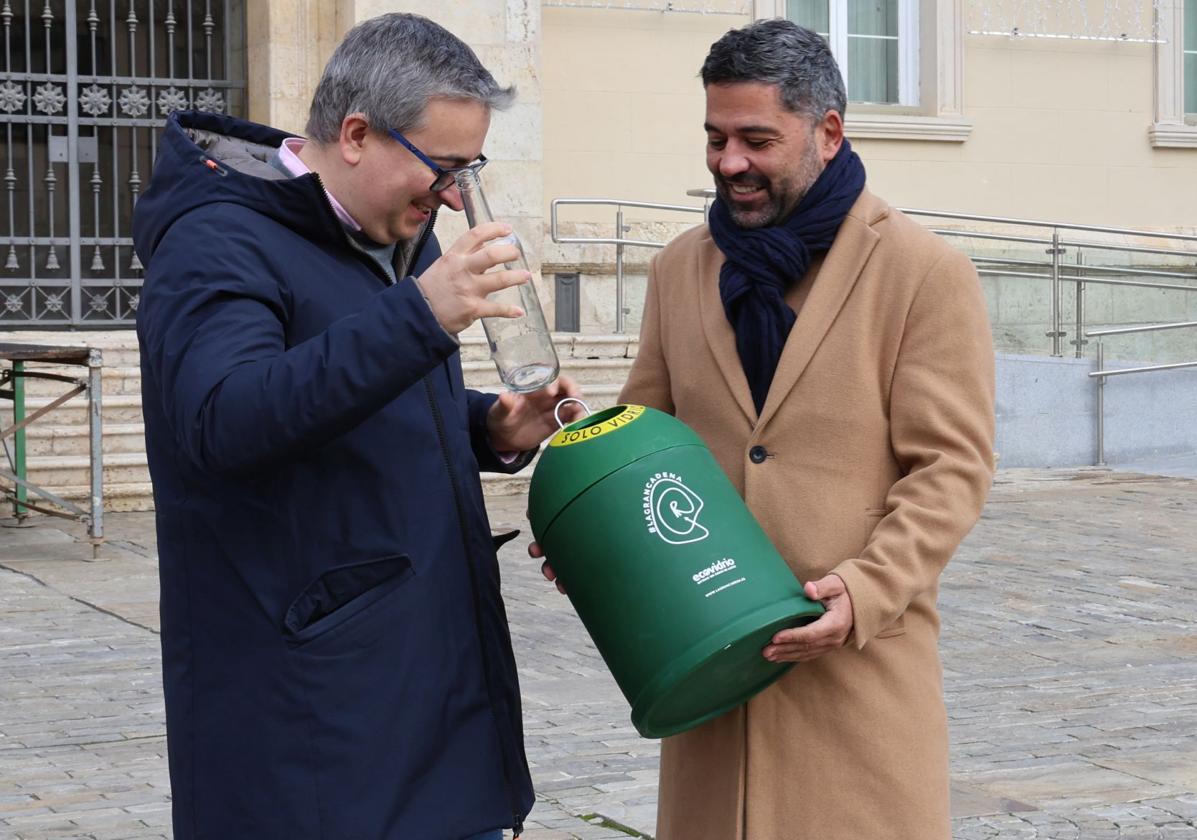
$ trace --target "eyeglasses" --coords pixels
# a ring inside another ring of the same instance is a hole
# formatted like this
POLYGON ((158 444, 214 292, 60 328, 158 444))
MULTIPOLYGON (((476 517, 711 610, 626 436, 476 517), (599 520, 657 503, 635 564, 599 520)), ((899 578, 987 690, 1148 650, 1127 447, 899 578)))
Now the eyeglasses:
POLYGON ((448 168, 443 168, 437 164, 413 144, 401 133, 394 129, 388 129, 389 134, 432 170, 434 174, 434 179, 430 187, 431 192, 440 192, 453 185, 457 173, 469 170, 477 174, 489 160, 483 155, 479 155, 478 160, 465 166, 448 168))

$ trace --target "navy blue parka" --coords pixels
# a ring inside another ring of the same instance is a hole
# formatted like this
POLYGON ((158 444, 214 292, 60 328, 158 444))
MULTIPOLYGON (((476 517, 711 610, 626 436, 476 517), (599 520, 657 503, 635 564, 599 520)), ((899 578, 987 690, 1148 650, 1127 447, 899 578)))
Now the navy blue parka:
POLYGON ((288 179, 265 163, 287 134, 220 115, 180 112, 168 120, 150 186, 136 206, 133 241, 146 273, 137 316, 147 447, 156 507, 161 583, 162 648, 175 840, 374 840, 400 838, 456 840, 487 829, 520 826, 534 801, 523 747, 518 683, 478 470, 509 470, 486 441, 485 416, 494 398, 464 388, 457 344, 439 325, 410 275, 419 275, 441 252, 430 230, 406 250, 394 284, 339 224, 317 175, 288 179))

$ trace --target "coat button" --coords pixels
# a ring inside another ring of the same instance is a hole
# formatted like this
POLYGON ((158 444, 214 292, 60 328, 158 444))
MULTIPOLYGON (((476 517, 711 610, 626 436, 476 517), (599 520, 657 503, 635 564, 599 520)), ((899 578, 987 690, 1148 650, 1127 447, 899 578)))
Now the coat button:
POLYGON ((760 464, 764 462, 768 456, 768 452, 765 447, 758 445, 751 448, 749 452, 749 456, 751 461, 756 464, 760 464))

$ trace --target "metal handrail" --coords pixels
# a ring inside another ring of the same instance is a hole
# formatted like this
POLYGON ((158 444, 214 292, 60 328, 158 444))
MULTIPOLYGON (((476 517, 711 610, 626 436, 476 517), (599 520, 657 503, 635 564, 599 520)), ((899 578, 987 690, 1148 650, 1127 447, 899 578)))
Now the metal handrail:
MULTIPOLYGON (((1038 277, 1052 281, 1051 312, 1051 329, 1047 334, 1052 340, 1052 356, 1062 357, 1061 342, 1064 335, 1061 308, 1061 282, 1074 283, 1076 290, 1075 337, 1075 358, 1082 358, 1086 344, 1084 298, 1086 284, 1134 287, 1179 291, 1197 291, 1197 286, 1102 278, 1080 272, 1083 249, 1197 258, 1197 254, 1185 249, 1169 249, 1087 242, 1061 237, 1061 231, 1083 232, 1197 243, 1197 235, 1150 231, 994 216, 902 208, 907 215, 1015 226, 1051 228, 1051 239, 1021 237, 999 234, 947 229, 936 229, 940 235, 1035 244, 1048 244, 1047 253, 1051 258, 1048 273, 1038 275, 985 270, 978 271, 988 276, 1007 276, 1038 277), (1070 267, 1062 264, 1060 257, 1069 247, 1078 254, 1077 269, 1067 274, 1070 267)), ((1123 268, 1087 266, 1090 271, 1111 272, 1123 271, 1138 276, 1186 279, 1193 276, 1182 273, 1145 269, 1128 272, 1123 268)))
POLYGON ((1143 237, 1143 238, 1170 239, 1193 242, 1197 242, 1197 235, 1150 231, 1122 228, 1111 228, 1078 224, 957 213, 906 208, 900 208, 904 214, 972 221, 979 221, 996 224, 1053 228, 1059 230, 1068 230, 1143 237))
MULTIPOLYGON (((1197 285, 1170 284, 1096 277, 1082 274, 1060 276, 1061 281, 1099 285, 1125 286, 1130 287, 1191 292, 1197 292, 1197 285)), ((1030 279, 1052 279, 1052 275, 1039 273, 1008 271, 996 269, 990 269, 978 267, 977 274, 988 276, 1003 276, 1018 277, 1030 279)))
MULTIPOLYGON (((1078 239, 1061 239, 1061 245, 1092 250, 1103 250, 1130 253, 1186 257, 1192 255, 1192 251, 1185 249, 1154 248, 1119 244, 1110 244, 1078 239)), ((1006 234, 994 234, 977 231, 954 228, 937 228, 929 227, 928 230, 942 236, 951 236, 972 239, 1015 242, 1021 244, 1048 245, 1052 244, 1052 239, 1047 237, 1025 237, 1006 234)))
POLYGON ((629 246, 662 249, 667 243, 644 240, 626 239, 622 235, 629 229, 624 223, 624 208, 661 210, 676 212, 705 214, 705 209, 690 206, 634 201, 606 198, 558 198, 551 201, 550 224, 550 236, 555 243, 596 244, 610 244, 616 246, 616 317, 615 332, 620 333, 624 332, 626 309, 624 305, 624 248, 629 246), (558 227, 558 209, 560 205, 616 206, 616 238, 592 237, 560 237, 558 227))
POLYGON ((1086 337, 1101 337, 1115 335, 1122 335, 1135 333, 1154 332, 1175 329, 1192 328, 1197 327, 1197 321, 1178 322, 1131 327, 1113 328, 1086 332, 1086 337))
MULTIPOLYGON (((1047 335, 1053 339, 1053 356, 1061 356, 1060 341, 1064 334, 1060 314, 1060 283, 1071 282, 1076 285, 1076 356, 1081 358, 1090 338, 1096 339, 1097 370, 1087 374, 1098 383, 1097 408, 1098 466, 1105 465, 1104 390, 1108 377, 1156 371, 1197 368, 1197 361, 1106 370, 1103 339, 1107 337, 1197 327, 1197 321, 1092 330, 1085 331, 1084 291, 1087 284, 1197 292, 1197 286, 1102 277, 1093 274, 1121 272, 1139 276, 1187 279, 1191 274, 1146 269, 1132 270, 1084 264, 1080 249, 1114 250, 1136 253, 1197 258, 1197 253, 1186 250, 1162 249, 1067 240, 1059 234, 1064 230, 1164 239, 1197 243, 1197 235, 1168 233, 913 209, 901 209, 905 214, 997 224, 1048 227, 1053 230, 1050 238, 1028 237, 950 229, 936 230, 938 234, 1048 246, 1051 264, 1013 258, 976 258, 978 275, 1052 280, 1052 330, 1047 335), (1050 273, 1004 270, 990 265, 1023 266, 1046 266, 1050 273), (1060 258, 1066 248, 1077 249, 1076 265, 1064 265, 1060 258)), ((667 243, 625 239, 624 208, 654 209, 707 215, 715 191, 710 189, 687 190, 687 195, 705 199, 703 208, 605 198, 561 198, 553 200, 551 206, 551 238, 558 243, 607 244, 616 245, 617 308, 616 331, 623 331, 623 247, 662 248, 667 243), (559 205, 581 205, 614 206, 616 210, 616 237, 561 237, 558 228, 558 209, 559 205)))
MULTIPOLYGON (((1087 340, 1085 329, 1085 288, 1088 284, 1176 291, 1197 291, 1197 285, 1152 282, 1096 276, 1092 273, 1122 273, 1134 276, 1197 280, 1197 276, 1182 272, 1147 269, 1128 269, 1106 266, 1087 266, 1082 262, 1084 249, 1197 258, 1197 253, 1187 249, 1170 249, 1088 242, 1062 237, 1061 231, 1086 232, 1197 243, 1197 235, 1170 233, 909 208, 901 208, 908 215, 1016 226, 1052 228, 1050 238, 939 228, 933 230, 940 235, 1045 246, 1050 262, 996 258, 977 258, 979 275, 1049 280, 1052 285, 1049 337, 1052 341, 1052 356, 1061 357, 1062 340, 1067 333, 1063 328, 1061 285, 1066 282, 1075 285, 1075 357, 1082 358, 1087 340), (1043 266, 1046 272, 1014 271, 991 267, 1000 265, 1032 267, 1043 266), (1076 265, 1064 264, 1061 258, 1068 248, 1077 253, 1076 265)), ((617 307, 616 330, 622 333, 625 310, 623 303, 623 248, 628 247, 662 248, 666 243, 624 238, 623 209, 631 207, 707 214, 716 192, 710 188, 687 190, 686 195, 705 199, 703 207, 620 200, 611 198, 561 198, 552 200, 551 237, 557 243, 608 244, 616 246, 616 289, 617 307), (560 237, 558 229, 558 205, 604 205, 616 207, 616 237, 560 237)))
MULTIPOLYGON (((1153 238, 1172 239, 1197 242, 1197 235, 1189 234, 1169 233, 1122 228, 1111 228, 1078 224, 1016 218, 968 214, 946 211, 925 210, 914 208, 897 208, 905 214, 968 221, 981 221, 989 223, 1021 226, 1054 228, 1060 230, 1070 230, 1153 238)), ((688 189, 686 195, 705 198, 708 202, 716 196, 714 188, 688 189)), ((1028 240, 1047 244, 1050 240, 1028 240)), ((969 233, 961 231, 952 231, 964 235, 969 233)))
POLYGON ((1183 362, 1131 368, 1123 368, 1098 371, 1089 373, 1088 376, 1092 378, 1103 377, 1108 377, 1120 375, 1197 367, 1197 361, 1191 362, 1183 362))
POLYGON ((1097 338, 1096 359, 1097 370, 1090 372, 1088 376, 1096 381, 1097 389, 1097 466, 1105 466, 1105 414, 1104 410, 1106 381, 1110 377, 1150 372, 1197 368, 1197 361, 1183 362, 1125 368, 1105 369, 1105 355, 1103 339, 1107 337, 1179 329, 1197 328, 1197 321, 1190 321, 1093 330, 1085 333, 1086 338, 1097 338))
MULTIPOLYGON (((989 270, 978 272, 989 276, 1006 276, 1049 279, 1052 283, 1051 306, 1051 329, 1046 335, 1052 339, 1052 356, 1061 357, 1061 340, 1066 334, 1063 328, 1061 309, 1061 282, 1072 282, 1076 288, 1076 320, 1075 357, 1082 358, 1084 351, 1084 290, 1086 282, 1187 291, 1196 287, 1149 284, 1136 281, 1111 282, 1077 274, 1065 275, 1066 266, 1062 265, 1060 258, 1069 247, 1076 251, 1079 265, 1082 250, 1119 250, 1124 252, 1187 257, 1197 255, 1186 249, 1168 249, 1086 242, 1061 237, 1061 231, 1075 231, 1193 242, 1197 242, 1197 235, 1160 232, 994 216, 925 210, 914 208, 898 208, 908 215, 1016 226, 1051 228, 1051 238, 1020 236, 943 228, 932 228, 939 235, 1048 246, 1046 253, 1051 257, 1050 274, 1040 275, 989 270)), ((708 206, 717 193, 711 188, 688 190, 687 195, 704 198, 708 206)), ((1188 278, 1182 273, 1135 270, 1136 275, 1188 278)), ((1096 270, 1115 271, 1119 269, 1101 267, 1096 270)), ((1044 265, 1040 263, 1024 262, 1019 264, 1044 265)))
MULTIPOLYGON (((1042 261, 1020 259, 1004 257, 994 257, 976 256, 971 259, 977 265, 1038 266, 1045 265, 1042 261)), ((1133 271, 1136 276, 1155 277, 1197 280, 1197 275, 1181 272, 1163 271, 1137 268, 1133 271)), ((1085 265, 1087 271, 1112 274, 1125 274, 1128 270, 1124 267, 1085 265)), ((1185 289, 1197 289, 1197 287, 1185 285, 1178 288, 1185 289)), ((1079 275, 1072 275, 1070 279, 1078 279, 1079 275)), ((1097 279, 1090 276, 1081 279, 1097 279)))

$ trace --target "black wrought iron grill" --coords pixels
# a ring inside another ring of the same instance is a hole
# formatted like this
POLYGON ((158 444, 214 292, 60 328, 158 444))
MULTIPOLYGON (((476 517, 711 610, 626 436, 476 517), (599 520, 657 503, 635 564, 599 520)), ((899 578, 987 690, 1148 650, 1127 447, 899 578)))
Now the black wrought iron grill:
POLYGON ((131 213, 151 170, 161 125, 171 111, 190 108, 243 115, 245 110, 245 13, 243 0, 166 0, 4 3, 0 7, 4 51, 0 90, 4 189, 0 209, 0 328, 119 327, 134 324, 143 269, 131 245, 131 213))

